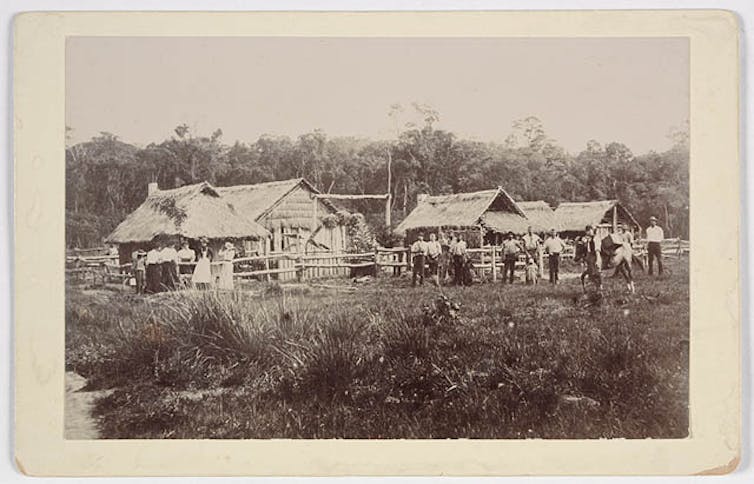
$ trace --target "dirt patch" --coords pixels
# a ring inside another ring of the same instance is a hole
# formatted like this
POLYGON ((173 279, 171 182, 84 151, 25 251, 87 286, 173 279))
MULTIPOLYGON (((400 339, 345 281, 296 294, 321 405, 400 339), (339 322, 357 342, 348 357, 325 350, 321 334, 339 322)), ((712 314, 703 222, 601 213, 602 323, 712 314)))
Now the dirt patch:
POLYGON ((92 415, 92 409, 95 399, 106 395, 110 392, 107 390, 95 391, 83 391, 86 385, 86 379, 76 373, 68 371, 65 375, 65 399, 64 438, 71 440, 88 440, 101 438, 99 432, 96 419, 92 415))

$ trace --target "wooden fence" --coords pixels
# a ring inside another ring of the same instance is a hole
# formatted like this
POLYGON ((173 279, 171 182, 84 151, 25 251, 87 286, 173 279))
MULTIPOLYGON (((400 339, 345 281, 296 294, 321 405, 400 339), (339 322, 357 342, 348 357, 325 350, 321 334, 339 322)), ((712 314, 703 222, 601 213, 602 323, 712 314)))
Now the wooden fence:
POLYGON ((131 264, 119 265, 119 256, 116 254, 108 254, 107 249, 101 248, 95 248, 93 249, 75 249, 67 251, 65 268, 66 276, 75 282, 92 283, 92 284, 114 282, 119 283, 123 283, 129 276, 131 264))
MULTIPOLYGON (((281 252, 258 256, 236 258, 232 262, 234 280, 286 281, 302 281, 325 278, 390 275, 396 275, 412 269, 409 248, 380 248, 370 252, 354 253, 335 253, 327 251, 300 253, 281 252)), ((131 264, 118 264, 118 255, 85 255, 68 253, 66 259, 66 275, 76 282, 126 283, 131 276, 131 264)), ((478 277, 496 281, 503 270, 502 246, 487 246, 467 250, 467 254, 478 277)), ((689 242, 681 239, 665 239, 662 243, 663 256, 680 257, 690 253, 689 242)), ((646 260, 646 242, 640 239, 635 246, 635 253, 646 260)), ((573 244, 567 244, 560 258, 573 259, 575 252, 573 244)), ((180 277, 188 283, 195 262, 178 264, 191 267, 180 277)), ((516 263, 516 269, 520 270, 525 263, 525 255, 520 255, 516 263)), ((542 254, 540 268, 543 273, 546 265, 547 254, 542 254)), ((212 262, 216 266, 223 262, 212 262)))
POLYGON ((378 248, 373 251, 358 253, 335 253, 327 251, 300 253, 273 253, 269 255, 239 258, 233 261, 234 269, 233 278, 287 281, 292 280, 302 281, 312 279, 359 276, 364 275, 378 275, 386 269, 390 269, 396 273, 403 268, 408 268, 408 248, 378 248))

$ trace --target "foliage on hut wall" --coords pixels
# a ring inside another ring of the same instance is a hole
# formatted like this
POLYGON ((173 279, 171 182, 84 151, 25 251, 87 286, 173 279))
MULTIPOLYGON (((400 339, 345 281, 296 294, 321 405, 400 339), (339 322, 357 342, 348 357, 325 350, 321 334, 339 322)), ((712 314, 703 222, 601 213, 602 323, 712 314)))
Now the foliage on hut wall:
POLYGON ((370 227, 367 223, 363 214, 355 213, 349 216, 346 222, 346 227, 348 246, 348 250, 352 252, 364 252, 374 250, 376 243, 375 235, 370 227))
POLYGON ((328 214, 322 218, 322 223, 325 228, 332 229, 336 227, 341 224, 339 217, 335 214, 328 214))
POLYGON ((164 197, 153 201, 152 205, 154 209, 166 215, 175 221, 177 225, 181 225, 187 216, 185 211, 176 205, 175 199, 171 197, 164 197))

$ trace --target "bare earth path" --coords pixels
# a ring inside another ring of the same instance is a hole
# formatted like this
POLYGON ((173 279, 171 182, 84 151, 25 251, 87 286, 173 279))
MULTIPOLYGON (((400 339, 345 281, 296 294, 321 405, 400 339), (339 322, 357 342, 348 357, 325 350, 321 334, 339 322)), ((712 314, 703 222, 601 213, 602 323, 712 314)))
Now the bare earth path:
POLYGON ((107 393, 107 391, 80 391, 86 384, 86 379, 76 373, 68 371, 65 375, 65 401, 64 438, 74 440, 83 440, 96 439, 100 438, 97 426, 96 421, 92 415, 92 408, 94 400, 98 397, 107 393))

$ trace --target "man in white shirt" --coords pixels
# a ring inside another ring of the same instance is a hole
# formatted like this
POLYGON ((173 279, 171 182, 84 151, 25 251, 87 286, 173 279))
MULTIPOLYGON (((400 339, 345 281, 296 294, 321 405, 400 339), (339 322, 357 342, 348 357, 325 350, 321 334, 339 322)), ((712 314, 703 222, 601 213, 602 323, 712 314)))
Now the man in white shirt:
POLYGON ((560 256, 565 247, 564 243, 554 228, 553 228, 550 233, 549 237, 544 242, 544 248, 550 256, 548 256, 549 276, 549 280, 551 284, 558 284, 559 266, 560 256))
POLYGON ((449 250, 453 261, 454 273, 454 283, 459 286, 464 285, 467 279, 465 276, 465 267, 464 269, 467 246, 465 240, 459 236, 455 235, 452 238, 449 250))
POLYGON ((524 249, 529 256, 539 265, 540 250, 540 246, 542 243, 542 239, 535 233, 533 231, 531 226, 528 226, 527 231, 522 238, 524 249))
POLYGON ((502 245, 503 267, 503 283, 505 283, 507 278, 509 284, 513 284, 515 276, 515 266, 521 247, 520 241, 516 240, 513 231, 508 231, 506 238, 502 245))
POLYGON ((417 275, 421 285, 423 285, 425 268, 425 260, 428 249, 427 244, 424 240, 423 234, 419 233, 416 241, 411 245, 412 261, 412 286, 416 285, 417 275))
POLYGON ((664 238, 664 233, 662 228, 657 223, 656 217, 652 216, 650 218, 650 225, 646 230, 648 261, 648 274, 653 276, 653 263, 655 259, 657 260, 658 272, 659 276, 663 274, 661 243, 664 238))
POLYGON ((440 257, 442 253, 442 247, 435 233, 431 233, 429 236, 429 240, 427 243, 427 249, 428 263, 431 276, 435 282, 435 284, 439 286, 438 270, 440 257))

